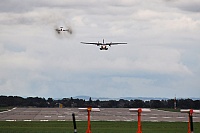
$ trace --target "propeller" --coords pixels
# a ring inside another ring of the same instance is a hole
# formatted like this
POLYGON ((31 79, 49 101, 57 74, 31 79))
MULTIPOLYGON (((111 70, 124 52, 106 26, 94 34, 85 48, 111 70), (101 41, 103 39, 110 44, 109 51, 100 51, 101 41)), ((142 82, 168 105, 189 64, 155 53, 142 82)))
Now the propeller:
POLYGON ((72 28, 68 26, 66 32, 67 30, 69 34, 72 34, 73 33, 72 28))
POLYGON ((59 27, 56 25, 55 24, 54 28, 57 34, 60 34, 60 27, 59 27))
POLYGON ((112 42, 111 41, 109 46, 111 47, 112 42))

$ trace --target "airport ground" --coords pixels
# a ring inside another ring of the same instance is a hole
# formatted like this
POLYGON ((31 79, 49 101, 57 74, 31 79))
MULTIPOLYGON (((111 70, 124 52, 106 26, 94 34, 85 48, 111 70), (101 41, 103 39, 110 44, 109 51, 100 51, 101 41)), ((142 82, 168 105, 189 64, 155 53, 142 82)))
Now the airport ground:
MULTIPOLYGON (((87 112, 81 112, 76 108, 14 108, 7 111, 0 112, 0 129, 1 129, 0 133, 28 133, 26 132, 35 133, 73 133, 72 113, 76 114, 77 125, 78 133, 85 133, 87 126, 87 112)), ((101 108, 101 112, 91 112, 91 127, 93 133, 128 133, 137 131, 137 112, 129 112, 128 108, 101 108)), ((150 113, 142 113, 142 125, 143 133, 182 133, 187 132, 188 120, 188 114, 178 112, 174 112, 152 109, 150 113)), ((200 132, 200 114, 193 114, 194 126, 194 132, 200 132)))
MULTIPOLYGON (((0 112, 0 121, 72 121, 72 113, 75 113, 77 122, 78 121, 87 121, 87 112, 81 112, 76 108, 13 108, 13 109, 6 111, 0 112)), ((91 121, 137 121, 137 113, 135 112, 129 112, 129 108, 100 108, 101 112, 91 112, 91 121)), ((151 112, 147 113, 146 112, 142 113, 142 121, 157 122, 187 122, 188 120, 188 115, 187 113, 175 112, 159 110, 155 109, 151 109, 151 112)), ((194 112, 193 117, 193 121, 196 122, 200 122, 200 114, 195 114, 194 112)))

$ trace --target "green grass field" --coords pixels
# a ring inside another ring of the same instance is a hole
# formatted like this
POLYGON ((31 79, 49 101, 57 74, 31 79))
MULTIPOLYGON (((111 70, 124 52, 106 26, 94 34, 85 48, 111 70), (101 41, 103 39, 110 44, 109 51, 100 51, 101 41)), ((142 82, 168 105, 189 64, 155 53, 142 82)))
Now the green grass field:
MULTIPOLYGON (((10 122, 0 121, 0 133, 73 133, 73 123, 69 121, 67 122, 59 122, 55 121, 43 122, 35 122, 37 121, 31 122, 10 122)), ((91 127, 92 133, 136 133, 137 129, 137 122, 105 122, 93 121, 95 122, 91 122, 91 127)), ((142 125, 143 133, 187 133, 187 123, 183 122, 143 122, 142 125)), ((78 121, 77 124, 78 133, 85 133, 87 128, 87 122, 85 121, 78 121)), ((194 123, 194 132, 199 133, 200 133, 200 123, 194 123)))

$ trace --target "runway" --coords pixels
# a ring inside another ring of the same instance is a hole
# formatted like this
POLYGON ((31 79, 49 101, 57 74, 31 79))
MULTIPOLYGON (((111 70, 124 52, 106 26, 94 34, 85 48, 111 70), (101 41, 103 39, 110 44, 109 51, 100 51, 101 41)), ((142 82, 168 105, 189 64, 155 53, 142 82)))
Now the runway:
MULTIPOLYGON (((87 121, 87 112, 81 112, 76 108, 14 108, 8 111, 0 112, 0 121, 72 121, 72 113, 75 113, 77 122, 78 121, 87 121)), ((137 121, 137 112, 129 112, 129 108, 100 108, 101 112, 91 112, 91 121, 137 121)), ((151 109, 151 112, 147 113, 143 112, 142 115, 142 121, 159 122, 163 121, 164 122, 187 122, 188 120, 188 113, 173 112, 151 109)), ((200 114, 193 114, 193 121, 196 122, 200 122, 200 114)))

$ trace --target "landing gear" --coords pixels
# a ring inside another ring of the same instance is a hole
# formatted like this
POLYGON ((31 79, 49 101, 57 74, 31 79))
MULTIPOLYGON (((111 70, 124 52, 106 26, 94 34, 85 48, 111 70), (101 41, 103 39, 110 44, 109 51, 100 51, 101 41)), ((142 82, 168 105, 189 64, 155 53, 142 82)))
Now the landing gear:
POLYGON ((108 50, 108 48, 102 48, 101 46, 100 50, 108 50))

